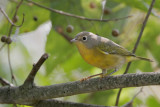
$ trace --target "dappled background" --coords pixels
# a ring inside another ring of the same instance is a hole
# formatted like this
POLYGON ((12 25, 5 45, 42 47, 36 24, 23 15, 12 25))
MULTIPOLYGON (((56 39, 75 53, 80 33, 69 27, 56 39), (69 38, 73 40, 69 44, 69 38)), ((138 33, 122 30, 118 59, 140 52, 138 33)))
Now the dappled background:
MULTIPOLYGON (((106 37, 123 46, 132 52, 132 50, 139 34, 144 19, 150 4, 152 0, 133 0, 135 1, 127 0, 106 0, 106 4, 103 0, 33 0, 36 2, 44 6, 60 10, 89 18, 102 19, 111 19, 120 18, 128 16, 133 16, 122 20, 105 22, 83 20, 55 13, 44 9, 24 0, 23 3, 18 11, 17 17, 15 23, 20 25, 22 18, 22 14, 25 13, 25 20, 22 27, 18 28, 14 27, 11 37, 13 42, 10 46, 11 65, 18 85, 21 85, 31 70, 34 62, 36 62, 44 52, 48 52, 50 56, 36 76, 36 84, 42 86, 62 83, 79 80, 84 77, 95 74, 100 73, 101 70, 88 64, 83 60, 74 44, 72 44, 69 40, 75 37, 76 34, 82 31, 89 31, 102 36, 106 37)), ((154 72, 160 71, 160 58, 159 54, 160 50, 160 6, 159 4, 160 0, 157 0, 146 26, 141 40, 136 52, 136 55, 146 57, 154 60, 153 63, 142 61, 133 62, 129 70, 129 73, 154 72)), ((115 105, 118 89, 111 90, 93 93, 70 96, 69 97, 59 98, 61 100, 78 102, 92 104, 111 106, 115 105)), ((141 107, 158 107, 160 104, 160 95, 159 91, 160 87, 156 86, 146 86, 138 96, 134 100, 133 105, 141 107)), ((11 75, 8 62, 8 50, 6 45, 0 52, 0 77, 2 77, 11 82, 11 75)), ((122 91, 119 103, 120 106, 130 101, 133 97, 141 88, 127 88, 122 91)), ((0 7, 5 10, 9 17, 12 17, 16 7, 18 0, 0 0, 0 7)), ((8 35, 10 24, 0 12, 0 36, 8 35)), ((119 71, 114 74, 115 75, 123 74, 127 64, 125 64, 119 71)), ((4 44, 0 41, 0 47, 4 44)), ((11 105, 6 105, 7 107, 11 105)))

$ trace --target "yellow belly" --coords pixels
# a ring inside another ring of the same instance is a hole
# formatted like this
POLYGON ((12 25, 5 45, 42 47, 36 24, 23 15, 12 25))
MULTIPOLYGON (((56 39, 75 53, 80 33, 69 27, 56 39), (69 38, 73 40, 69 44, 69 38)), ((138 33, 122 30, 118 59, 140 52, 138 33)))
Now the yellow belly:
POLYGON ((94 48, 95 49, 88 49, 84 44, 80 43, 76 43, 76 44, 81 55, 87 63, 88 63, 99 68, 104 69, 111 69, 116 68, 120 66, 125 63, 125 57, 117 55, 109 54, 105 54, 94 48))

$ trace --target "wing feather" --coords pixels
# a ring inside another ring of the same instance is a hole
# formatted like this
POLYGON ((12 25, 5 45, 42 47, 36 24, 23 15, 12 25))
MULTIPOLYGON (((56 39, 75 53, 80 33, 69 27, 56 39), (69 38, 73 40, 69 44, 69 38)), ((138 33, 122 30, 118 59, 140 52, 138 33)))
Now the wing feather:
POLYGON ((111 54, 115 54, 125 56, 135 56, 135 55, 123 47, 119 45, 108 39, 101 37, 104 39, 101 39, 102 41, 98 43, 97 48, 98 50, 104 53, 111 54))

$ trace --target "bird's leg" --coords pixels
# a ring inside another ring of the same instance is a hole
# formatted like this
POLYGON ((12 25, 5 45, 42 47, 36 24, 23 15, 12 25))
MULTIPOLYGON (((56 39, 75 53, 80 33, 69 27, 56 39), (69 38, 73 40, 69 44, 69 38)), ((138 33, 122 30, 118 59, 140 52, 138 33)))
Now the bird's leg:
POLYGON ((92 75, 86 78, 88 78, 89 79, 96 76, 101 75, 103 74, 101 73, 93 75, 92 75))
POLYGON ((115 70, 108 75, 111 75, 117 71, 119 70, 116 68, 115 69, 115 70))
POLYGON ((106 69, 102 69, 102 73, 101 78, 105 77, 107 74, 107 70, 106 69))
POLYGON ((108 76, 107 71, 106 69, 102 69, 102 73, 97 74, 89 76, 90 77, 83 78, 79 81, 84 81, 94 77, 97 76, 101 75, 100 76, 101 78, 105 77, 107 74, 108 76))
POLYGON ((88 77, 84 78, 83 78, 79 81, 84 81, 94 77, 99 75, 103 75, 103 73, 99 73, 99 74, 92 75, 88 77))

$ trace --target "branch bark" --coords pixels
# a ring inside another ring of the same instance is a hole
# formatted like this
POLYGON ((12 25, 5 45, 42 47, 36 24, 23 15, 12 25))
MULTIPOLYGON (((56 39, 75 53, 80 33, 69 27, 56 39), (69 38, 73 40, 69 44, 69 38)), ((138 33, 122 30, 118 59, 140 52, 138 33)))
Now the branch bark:
POLYGON ((22 86, 16 87, 6 87, 8 86, 2 87, 0 89, 0 103, 11 104, 12 104, 33 105, 37 103, 37 101, 54 98, 62 97, 80 94, 106 90, 114 89, 118 88, 135 87, 153 85, 160 85, 160 73, 154 73, 133 74, 129 74, 113 76, 108 76, 101 79, 99 78, 95 78, 85 81, 82 82, 78 81, 65 83, 52 85, 48 86, 35 86, 31 88, 27 88, 22 86))
POLYGON ((34 107, 112 107, 110 106, 105 106, 97 105, 85 104, 81 103, 67 102, 56 100, 42 100, 44 101, 39 101, 38 104, 34 105, 34 107))

